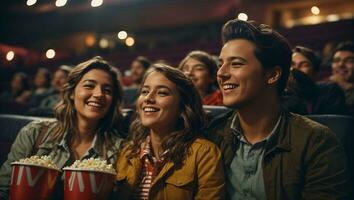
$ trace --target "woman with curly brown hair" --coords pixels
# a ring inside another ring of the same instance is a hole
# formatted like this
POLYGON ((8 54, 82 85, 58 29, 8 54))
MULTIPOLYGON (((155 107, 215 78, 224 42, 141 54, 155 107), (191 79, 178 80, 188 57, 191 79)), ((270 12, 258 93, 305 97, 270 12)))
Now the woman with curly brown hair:
MULTIPOLYGON (((99 158, 107 160, 108 163, 115 164, 122 139, 115 128, 120 121, 122 116, 120 108, 122 97, 121 88, 111 65, 98 56, 76 66, 70 73, 67 81, 62 92, 62 98, 55 110, 55 116, 56 120, 50 121, 34 121, 24 127, 19 133, 13 144, 7 160, 2 166, 0 170, 0 199, 7 197, 11 176, 11 163, 30 156, 35 155, 41 156, 46 155, 50 156, 59 169, 72 164, 76 160, 80 160, 90 158, 99 158)), ((52 197, 56 199, 61 199, 62 191, 61 181, 57 184, 58 192, 52 197)))
POLYGON ((147 72, 144 77, 137 102, 137 108, 138 116, 131 126, 130 134, 117 162, 117 199, 224 199, 224 176, 220 153, 217 147, 209 141, 201 138, 202 130, 204 123, 204 115, 200 97, 193 83, 180 70, 161 64, 154 64, 147 72))

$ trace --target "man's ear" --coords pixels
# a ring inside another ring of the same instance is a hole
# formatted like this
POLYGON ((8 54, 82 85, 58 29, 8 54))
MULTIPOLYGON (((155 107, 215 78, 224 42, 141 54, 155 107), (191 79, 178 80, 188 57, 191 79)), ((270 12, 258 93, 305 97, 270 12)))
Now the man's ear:
POLYGON ((267 71, 267 84, 271 84, 269 85, 276 83, 280 78, 282 74, 282 70, 280 66, 277 66, 272 69, 267 71))

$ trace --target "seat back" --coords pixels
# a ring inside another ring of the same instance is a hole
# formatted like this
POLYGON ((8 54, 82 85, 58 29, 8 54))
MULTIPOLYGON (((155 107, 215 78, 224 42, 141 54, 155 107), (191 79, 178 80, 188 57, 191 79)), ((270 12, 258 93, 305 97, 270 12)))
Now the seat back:
POLYGON ((307 115, 307 117, 330 128, 337 136, 339 140, 343 145, 353 136, 354 128, 354 118, 350 116, 338 115, 307 115))
POLYGON ((217 106, 207 105, 203 105, 203 108, 206 113, 207 113, 208 117, 209 117, 213 118, 230 110, 231 109, 224 106, 217 106))
POLYGON ((343 145, 345 151, 348 157, 349 165, 352 175, 352 179, 354 182, 354 118, 350 116, 336 115, 308 115, 307 117, 328 127, 335 133, 338 138, 339 142, 343 145))
POLYGON ((34 120, 43 119, 43 118, 24 116, 16 115, 12 115, 0 114, 0 126, 2 130, 1 129, 0 136, 0 166, 7 159, 7 155, 9 152, 12 144, 16 138, 17 135, 21 128, 28 124, 30 122, 34 120))

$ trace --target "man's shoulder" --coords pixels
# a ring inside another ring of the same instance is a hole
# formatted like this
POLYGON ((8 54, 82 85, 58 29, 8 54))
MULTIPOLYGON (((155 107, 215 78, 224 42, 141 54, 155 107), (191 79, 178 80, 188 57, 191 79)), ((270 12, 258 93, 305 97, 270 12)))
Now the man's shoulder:
POLYGON ((305 116, 298 115, 298 114, 291 113, 290 112, 288 121, 290 130, 293 132, 292 135, 297 138, 306 140, 307 138, 312 137, 320 136, 323 137, 335 137, 334 133, 326 126, 315 121, 305 116))

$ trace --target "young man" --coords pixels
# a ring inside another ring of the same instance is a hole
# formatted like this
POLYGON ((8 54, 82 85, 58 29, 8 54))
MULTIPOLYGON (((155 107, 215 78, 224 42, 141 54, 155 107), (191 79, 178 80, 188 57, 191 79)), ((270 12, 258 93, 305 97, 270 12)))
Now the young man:
POLYGON ((220 55, 220 67, 217 74, 218 82, 223 94, 223 103, 234 110, 214 120, 209 127, 208 137, 218 144, 223 153, 223 158, 225 166, 227 194, 229 199, 349 199, 349 193, 350 189, 347 163, 344 153, 335 136, 329 129, 307 118, 281 110, 280 97, 288 79, 292 52, 286 39, 266 25, 257 26, 250 22, 231 20, 225 24, 222 30, 223 46, 220 55))
POLYGON ((335 82, 342 88, 345 93, 346 103, 348 108, 351 115, 354 116, 354 43, 350 41, 346 41, 341 43, 335 48, 332 60, 332 75, 330 78, 331 81, 335 82))
POLYGON ((336 83, 328 82, 316 82, 315 78, 319 72, 320 64, 320 59, 313 50, 302 46, 296 46, 293 50, 292 59, 290 76, 287 87, 287 93, 283 99, 283 105, 289 109, 289 111, 296 113, 302 113, 297 111, 295 102, 298 100, 305 105, 306 114, 337 114, 342 115, 347 114, 347 110, 345 102, 345 96, 343 91, 336 83))

